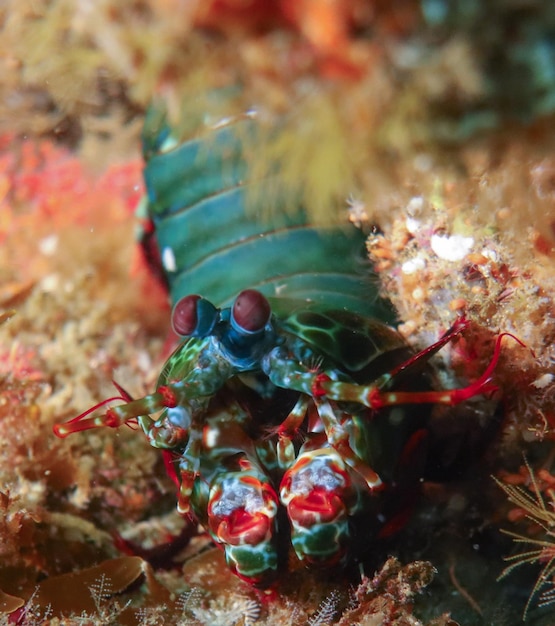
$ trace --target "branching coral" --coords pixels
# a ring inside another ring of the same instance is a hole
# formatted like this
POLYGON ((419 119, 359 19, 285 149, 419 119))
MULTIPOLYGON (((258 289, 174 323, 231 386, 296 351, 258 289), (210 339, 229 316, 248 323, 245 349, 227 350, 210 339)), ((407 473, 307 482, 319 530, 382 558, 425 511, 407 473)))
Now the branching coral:
MULTIPOLYGON (((413 603, 416 595, 429 585, 434 575, 435 571, 432 565, 426 562, 416 561, 407 565, 403 565, 395 558, 391 557, 385 563, 381 569, 371 578, 364 577, 361 583, 355 591, 353 605, 345 611, 338 622, 338 626, 374 624, 381 624, 385 626, 422 626, 422 622, 417 619, 412 613, 413 603)), ((434 620, 436 626, 448 626, 451 622, 449 615, 445 615, 434 620)))
POLYGON ((505 491, 511 504, 517 507, 510 512, 509 517, 513 520, 525 519, 529 522, 526 534, 503 530, 503 532, 513 538, 514 542, 529 549, 504 558, 509 564, 500 575, 500 580, 512 573, 514 569, 526 564, 541 564, 541 570, 532 589, 524 610, 523 619, 525 619, 534 600, 544 587, 548 587, 540 596, 540 606, 546 606, 555 601, 553 594, 555 581, 555 478, 544 469, 536 475, 526 460, 525 465, 518 474, 504 476, 503 481, 497 480, 498 485, 505 491))
MULTIPOLYGON (((555 324, 552 240, 549 223, 551 213, 546 205, 547 184, 540 193, 533 183, 536 164, 546 145, 526 144, 524 137, 517 137, 509 151, 493 165, 491 147, 469 151, 466 162, 467 174, 462 176, 443 168, 426 170, 420 180, 410 183, 411 193, 403 199, 392 223, 383 222, 382 231, 370 235, 367 248, 383 283, 383 291, 392 298, 402 320, 401 331, 421 344, 429 343, 439 329, 448 327, 457 316, 463 314, 476 323, 475 331, 450 356, 449 364, 465 377, 474 377, 481 358, 488 354, 492 331, 510 331, 526 344, 527 350, 508 340, 504 347, 505 357, 495 378, 505 393, 507 443, 550 436, 553 399, 549 385, 554 355, 555 324), (539 231, 542 235, 542 245, 538 244, 539 231)), ((372 219, 373 214, 361 198, 351 210, 352 220, 372 219)))

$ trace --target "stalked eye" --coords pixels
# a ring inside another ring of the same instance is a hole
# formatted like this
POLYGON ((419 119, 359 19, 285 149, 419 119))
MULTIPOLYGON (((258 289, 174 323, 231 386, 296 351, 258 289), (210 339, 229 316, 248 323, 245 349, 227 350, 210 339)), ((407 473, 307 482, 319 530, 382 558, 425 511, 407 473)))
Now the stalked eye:
POLYGON ((204 337, 210 334, 218 317, 218 310, 207 300, 198 295, 188 295, 179 300, 176 304, 173 310, 171 319, 173 328, 178 335, 185 336, 204 337))
POLYGON ((196 330, 198 320, 197 309, 197 302, 202 298, 198 295, 188 295, 177 302, 173 310, 171 319, 173 328, 176 333, 183 336, 189 336, 196 330))
POLYGON ((261 331, 266 325, 270 318, 271 312, 270 304, 264 295, 257 290, 248 289, 241 292, 237 297, 232 307, 231 322, 238 330, 248 333, 256 333, 261 331))

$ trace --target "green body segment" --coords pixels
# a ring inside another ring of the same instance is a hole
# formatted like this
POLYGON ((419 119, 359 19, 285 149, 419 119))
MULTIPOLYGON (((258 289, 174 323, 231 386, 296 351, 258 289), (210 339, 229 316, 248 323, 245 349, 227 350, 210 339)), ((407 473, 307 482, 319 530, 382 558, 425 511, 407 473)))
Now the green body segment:
POLYGON ((309 439, 299 452, 297 458, 282 478, 280 489, 280 499, 286 508, 291 528, 291 543, 298 558, 303 562, 321 566, 336 563, 343 559, 347 551, 349 540, 349 517, 355 512, 358 501, 349 469, 337 451, 326 445, 313 447, 313 442, 309 439))
POLYGON ((163 266, 168 277, 173 304, 187 294, 199 293, 218 306, 228 306, 237 293, 246 288, 256 288, 270 298, 289 298, 307 303, 314 302, 334 308, 356 311, 389 322, 394 319, 391 307, 378 297, 364 249, 364 234, 347 221, 345 216, 334 225, 318 225, 313 223, 302 206, 292 206, 290 201, 280 200, 276 188, 276 180, 253 180, 244 154, 255 150, 256 122, 251 119, 242 119, 218 128, 208 129, 204 135, 178 144, 172 138, 162 113, 154 111, 147 118, 143 139, 146 164, 144 175, 147 190, 148 212, 154 223, 163 266))
POLYGON ((331 523, 317 523, 309 527, 303 526, 292 520, 292 546, 299 559, 306 563, 317 565, 332 565, 339 562, 343 556, 348 545, 350 537, 348 517, 331 523))
POLYGON ((191 509, 195 517, 209 533, 215 543, 223 548, 227 564, 237 575, 253 584, 266 586, 275 578, 278 569, 277 526, 278 499, 266 470, 258 457, 256 447, 245 431, 249 428, 250 415, 234 400, 229 389, 224 389, 206 409, 204 423, 204 446, 190 499, 191 509))

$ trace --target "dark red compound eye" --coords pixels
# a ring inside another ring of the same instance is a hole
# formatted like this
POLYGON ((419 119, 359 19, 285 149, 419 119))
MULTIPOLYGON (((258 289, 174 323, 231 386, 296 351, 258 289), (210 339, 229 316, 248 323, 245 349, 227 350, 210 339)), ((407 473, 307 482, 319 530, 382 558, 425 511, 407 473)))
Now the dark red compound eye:
POLYGON ((235 324, 241 329, 247 332, 254 333, 262 330, 269 320, 271 313, 271 308, 269 302, 263 294, 256 290, 248 289, 241 292, 237 297, 233 305, 232 312, 232 318, 235 324))
POLYGON ((173 310, 171 320, 174 331, 179 335, 184 336, 189 336, 193 334, 197 327, 198 323, 197 303, 202 297, 198 295, 188 295, 179 300, 176 304, 173 310))

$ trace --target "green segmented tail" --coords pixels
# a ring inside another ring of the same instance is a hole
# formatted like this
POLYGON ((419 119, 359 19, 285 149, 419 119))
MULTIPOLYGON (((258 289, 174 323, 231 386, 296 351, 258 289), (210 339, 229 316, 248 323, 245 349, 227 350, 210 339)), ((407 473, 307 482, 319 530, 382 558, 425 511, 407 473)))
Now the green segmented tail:
POLYGON ((289 299, 353 311, 391 322, 394 317, 390 306, 379 298, 364 252, 364 234, 351 224, 315 225, 301 205, 267 212, 264 202, 270 197, 274 203, 279 203, 274 191, 279 180, 279 172, 270 180, 255 181, 250 178, 245 151, 252 148, 256 129, 256 121, 247 117, 210 130, 206 135, 180 143, 172 138, 171 131, 159 109, 153 109, 147 116, 142 139, 146 163, 144 174, 148 197, 148 212, 154 223, 162 261, 169 283, 173 303, 187 294, 200 293, 218 306, 228 306, 239 291, 248 288, 258 289, 269 298, 289 299), (261 217, 271 213, 271 219, 261 217))

